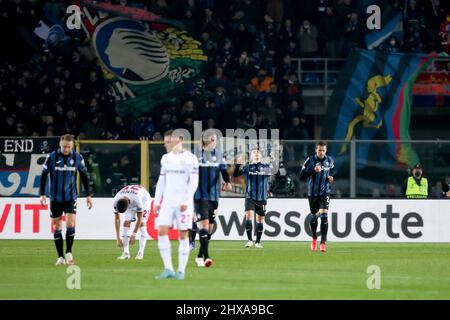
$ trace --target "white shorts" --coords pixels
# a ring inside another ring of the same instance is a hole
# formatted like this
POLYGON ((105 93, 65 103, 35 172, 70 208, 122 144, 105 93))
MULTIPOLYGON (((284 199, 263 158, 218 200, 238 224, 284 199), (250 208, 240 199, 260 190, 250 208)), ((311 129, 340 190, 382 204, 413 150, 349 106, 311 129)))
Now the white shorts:
MULTIPOLYGON (((137 219, 137 214, 135 210, 127 210, 124 214, 124 220, 127 221, 131 221, 135 222, 137 219)), ((142 214, 142 222, 145 223, 149 220, 148 219, 150 212, 149 210, 144 210, 142 214)))
POLYGON ((163 226, 172 226, 175 219, 176 225, 175 225, 176 229, 184 231, 192 228, 193 204, 190 204, 184 212, 180 212, 179 206, 176 207, 172 206, 166 206, 162 205, 160 211, 156 220, 156 227, 163 226))

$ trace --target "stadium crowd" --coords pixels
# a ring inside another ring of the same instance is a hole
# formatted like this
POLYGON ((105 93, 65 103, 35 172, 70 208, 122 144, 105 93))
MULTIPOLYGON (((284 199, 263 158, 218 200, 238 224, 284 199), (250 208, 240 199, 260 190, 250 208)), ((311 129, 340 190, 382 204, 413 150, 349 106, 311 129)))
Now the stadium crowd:
MULTIPOLYGON (((280 128, 284 139, 312 139, 313 128, 304 113, 302 89, 292 57, 345 57, 352 47, 364 47, 365 14, 360 7, 364 1, 348 0, 259 1, 245 0, 128 1, 124 0, 110 2, 147 9, 164 17, 183 21, 189 33, 202 41, 203 49, 209 58, 204 88, 187 85, 184 93, 175 103, 157 108, 136 119, 118 114, 99 62, 91 50, 83 31, 66 31, 67 36, 54 47, 42 46, 33 32, 42 16, 64 22, 66 8, 72 1, 0 0, 0 25, 3 41, 8 44, 0 63, 0 135, 33 136, 54 136, 69 133, 92 139, 134 139, 138 138, 161 139, 161 132, 178 127, 192 129, 193 120, 202 120, 207 127, 228 128, 280 128)), ((424 52, 449 50, 450 30, 443 1, 408 0, 407 8, 403 8, 404 1, 387 1, 383 5, 383 19, 388 19, 401 11, 407 12, 404 18, 405 31, 403 41, 397 38, 378 49, 387 51, 424 52)))

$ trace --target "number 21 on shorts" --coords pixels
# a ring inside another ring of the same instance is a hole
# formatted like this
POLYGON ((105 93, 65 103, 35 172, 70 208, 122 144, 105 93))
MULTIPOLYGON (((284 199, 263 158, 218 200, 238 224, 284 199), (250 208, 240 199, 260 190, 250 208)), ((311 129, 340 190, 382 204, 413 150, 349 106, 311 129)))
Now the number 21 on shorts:
POLYGON ((185 214, 181 213, 180 216, 180 224, 184 226, 187 226, 192 219, 192 215, 188 214, 185 214))

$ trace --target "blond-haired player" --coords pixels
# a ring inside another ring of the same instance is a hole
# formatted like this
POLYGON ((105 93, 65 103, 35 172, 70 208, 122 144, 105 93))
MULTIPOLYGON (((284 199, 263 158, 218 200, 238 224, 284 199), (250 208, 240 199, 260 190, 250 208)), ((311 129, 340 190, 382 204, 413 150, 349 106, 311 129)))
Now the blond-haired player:
POLYGON ((188 230, 192 228, 192 219, 194 207, 194 201, 193 197, 198 185, 198 160, 191 152, 183 149, 182 142, 182 137, 174 135, 172 131, 167 131, 164 136, 164 144, 167 152, 161 159, 161 170, 156 189, 154 202, 155 212, 159 215, 155 222, 158 229, 158 246, 164 265, 164 271, 155 278, 160 279, 173 278, 184 279, 185 275, 185 270, 189 255, 190 249, 189 243, 188 230), (177 273, 174 272, 171 255, 171 247, 168 235, 169 229, 173 224, 174 221, 179 232, 178 267, 177 273))

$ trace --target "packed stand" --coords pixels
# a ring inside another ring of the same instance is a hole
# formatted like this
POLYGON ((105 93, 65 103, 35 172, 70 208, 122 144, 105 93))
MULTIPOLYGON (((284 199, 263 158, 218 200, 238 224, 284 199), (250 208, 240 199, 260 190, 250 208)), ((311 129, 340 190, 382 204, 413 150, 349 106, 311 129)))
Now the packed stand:
MULTIPOLYGON (((65 20, 65 10, 70 1, 4 0, 0 2, 0 26, 4 43, 10 44, 2 53, 0 69, 0 135, 56 136, 68 132, 87 139, 137 139, 143 137, 160 141, 162 131, 180 127, 192 131, 194 121, 201 120, 204 127, 221 129, 280 128, 282 138, 292 140, 312 138, 312 123, 304 113, 302 90, 296 63, 292 58, 325 57, 336 58, 345 57, 353 47, 365 48, 365 13, 361 7, 363 1, 341 0, 266 1, 246 0, 127 1, 123 0, 110 2, 147 9, 161 16, 182 21, 188 32, 201 41, 208 58, 207 70, 203 87, 187 85, 184 92, 175 103, 163 105, 138 118, 120 115, 116 110, 114 98, 109 89, 108 83, 83 31, 71 31, 66 41, 59 41, 59 46, 54 47, 38 42, 33 32, 42 16, 61 21, 65 20)), ((407 8, 402 7, 405 1, 386 1, 383 5, 383 24, 399 12, 403 12, 404 34, 403 39, 392 38, 377 49, 392 52, 425 52, 449 50, 450 28, 450 17, 443 1, 407 1, 407 8)))

